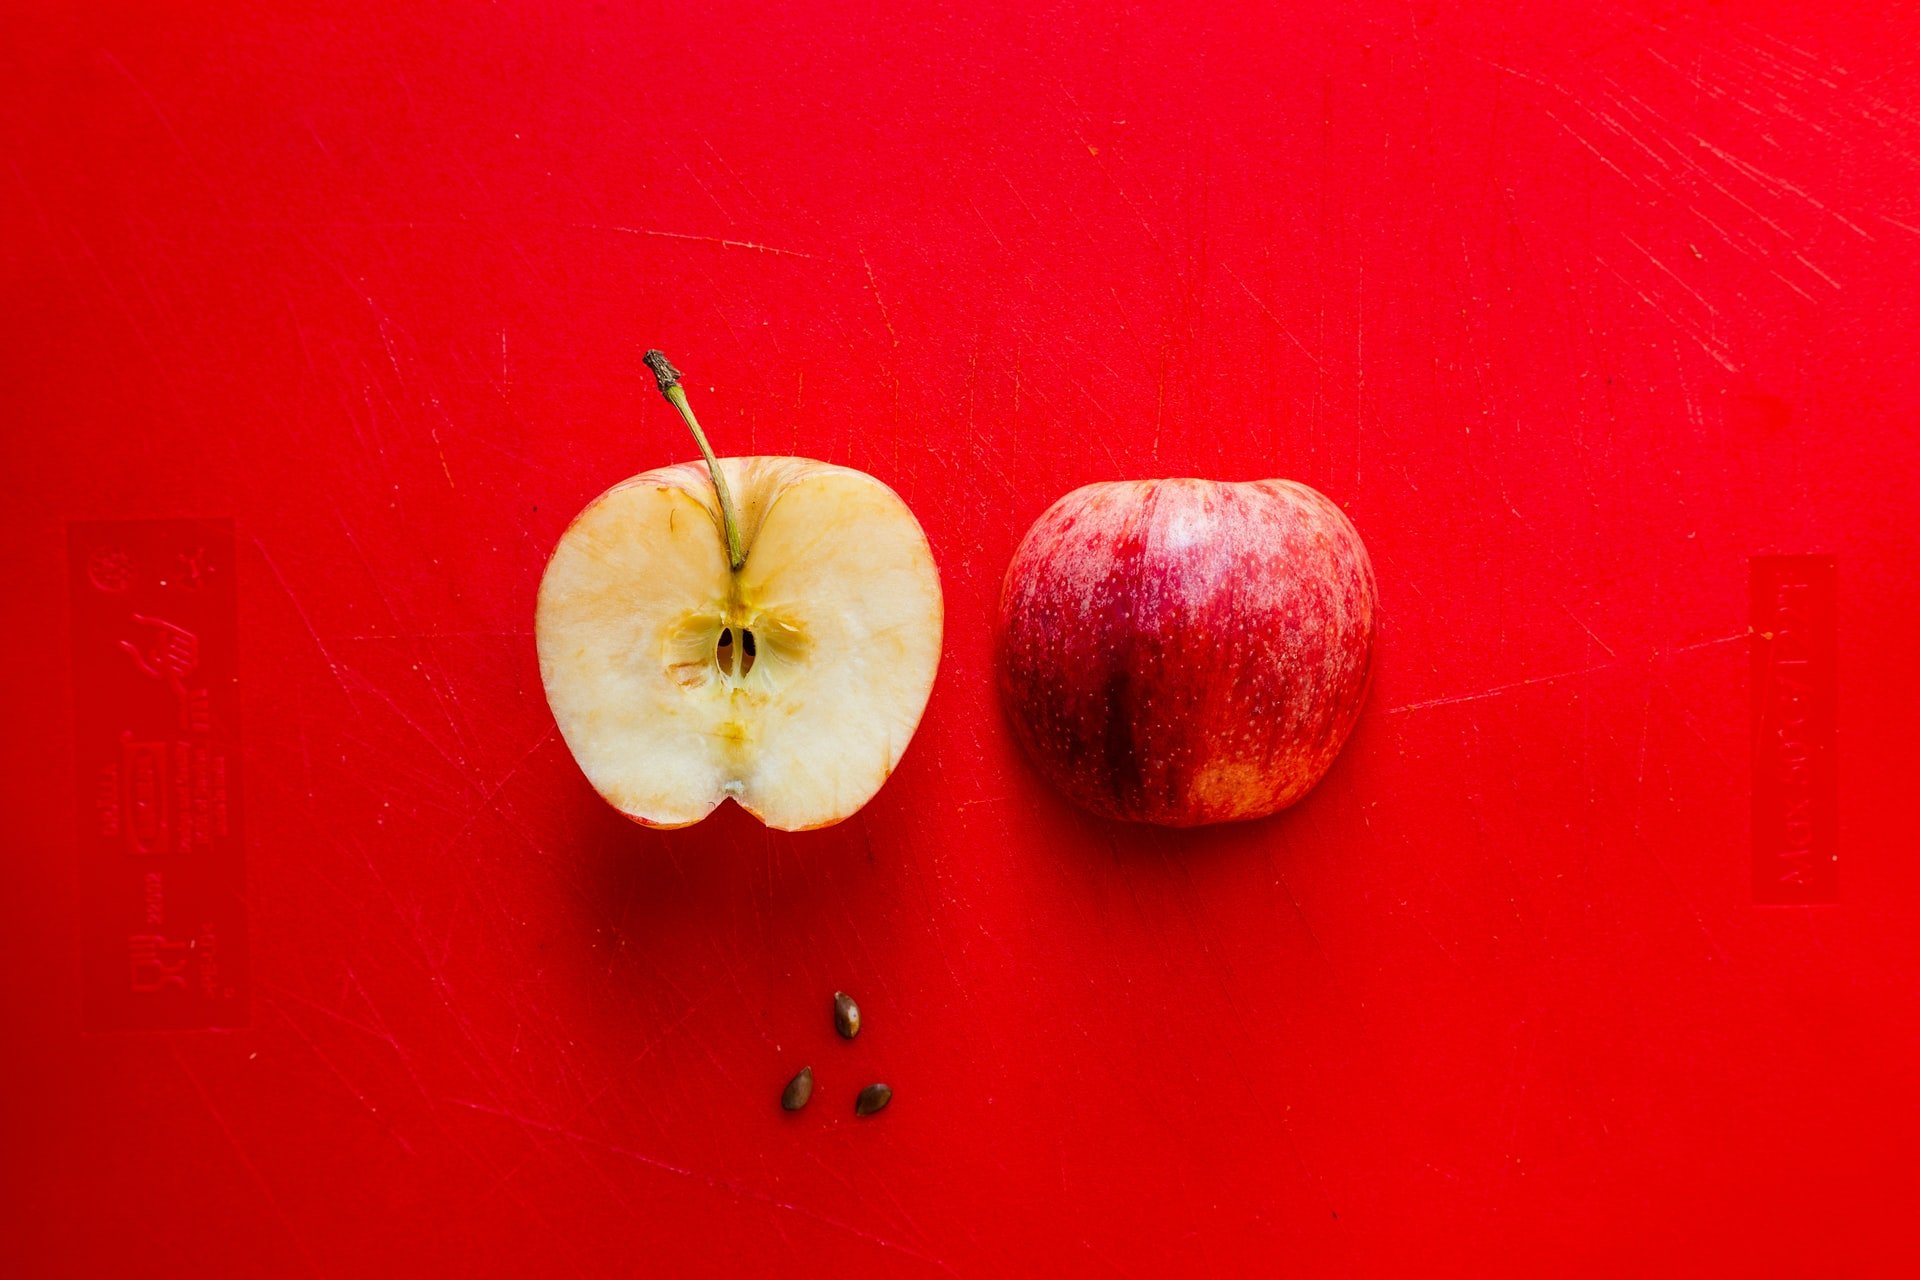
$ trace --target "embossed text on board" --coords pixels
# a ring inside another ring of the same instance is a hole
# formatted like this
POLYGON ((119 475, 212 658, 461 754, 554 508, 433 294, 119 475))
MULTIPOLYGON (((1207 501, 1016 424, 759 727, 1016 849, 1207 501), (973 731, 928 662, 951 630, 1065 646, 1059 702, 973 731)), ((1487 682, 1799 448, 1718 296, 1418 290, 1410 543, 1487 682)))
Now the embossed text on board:
POLYGON ((1758 556, 1751 563, 1753 887, 1756 903, 1780 905, 1827 903, 1838 901, 1836 677, 1836 566, 1832 557, 1810 556, 1758 556))
POLYGON ((229 521, 90 521, 69 525, 69 573, 79 807, 76 826, 81 888, 79 904, 86 1024, 93 1030, 186 1029, 243 1025, 247 1019, 248 953, 243 895, 234 542, 229 521))

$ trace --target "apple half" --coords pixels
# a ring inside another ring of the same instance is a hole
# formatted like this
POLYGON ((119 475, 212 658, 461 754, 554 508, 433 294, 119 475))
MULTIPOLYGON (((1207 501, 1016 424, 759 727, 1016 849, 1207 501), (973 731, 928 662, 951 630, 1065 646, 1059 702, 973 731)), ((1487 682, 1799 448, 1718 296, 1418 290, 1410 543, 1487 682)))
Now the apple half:
POLYGON ((805 830, 839 823, 870 801, 898 764, 927 704, 941 653, 944 601, 927 537, 909 508, 886 484, 858 470, 797 457, 714 457, 691 414, 671 364, 648 353, 665 395, 686 418, 707 460, 648 471, 612 487, 583 509, 559 540, 539 587, 535 631, 543 684, 560 732, 594 790, 622 813, 647 826, 671 828, 698 822, 729 797, 776 830, 805 830))

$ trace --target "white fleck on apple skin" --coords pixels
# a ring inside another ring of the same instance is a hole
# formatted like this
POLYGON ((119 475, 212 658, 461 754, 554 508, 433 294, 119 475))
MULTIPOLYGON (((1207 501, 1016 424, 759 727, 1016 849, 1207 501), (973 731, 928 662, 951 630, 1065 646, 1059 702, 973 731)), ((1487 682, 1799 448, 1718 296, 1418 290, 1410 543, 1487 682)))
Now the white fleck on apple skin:
POLYGON ((1067 494, 1037 520, 1017 548, 1003 587, 999 620, 999 686, 1012 728, 1039 771, 1074 801, 1103 816, 1177 827, 1264 817, 1297 801, 1324 775, 1354 726, 1369 686, 1378 592, 1370 559, 1353 524, 1329 499, 1307 486, 1281 479, 1239 483, 1170 479, 1094 484, 1067 494))

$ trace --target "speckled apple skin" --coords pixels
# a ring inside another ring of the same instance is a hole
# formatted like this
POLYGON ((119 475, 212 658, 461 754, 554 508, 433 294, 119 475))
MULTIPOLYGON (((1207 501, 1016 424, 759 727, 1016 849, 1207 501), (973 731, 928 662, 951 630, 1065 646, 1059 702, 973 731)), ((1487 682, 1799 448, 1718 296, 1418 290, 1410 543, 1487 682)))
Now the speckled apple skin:
POLYGON ((1329 499, 1310 487, 1282 479, 1239 483, 1169 479, 1093 484, 1068 493, 1038 518, 1020 543, 1004 580, 999 617, 998 683, 1013 731, 1040 773, 1078 804, 1103 816, 1175 827, 1261 818, 1296 802, 1324 775, 1352 729, 1366 696, 1376 627, 1377 588, 1369 556, 1353 524, 1329 499))

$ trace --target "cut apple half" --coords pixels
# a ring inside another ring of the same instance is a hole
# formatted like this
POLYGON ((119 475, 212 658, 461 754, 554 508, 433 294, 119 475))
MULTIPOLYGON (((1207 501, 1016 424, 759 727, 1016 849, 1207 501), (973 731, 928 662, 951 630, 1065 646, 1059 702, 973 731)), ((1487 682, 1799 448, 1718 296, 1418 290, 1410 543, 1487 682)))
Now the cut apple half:
POLYGON ((708 460, 652 470, 616 485, 589 504, 561 537, 540 584, 535 629, 542 679, 559 730, 593 788, 626 816, 652 827, 679 827, 698 822, 729 796, 771 828, 802 831, 843 821, 871 799, 898 764, 927 704, 941 653, 944 603, 927 536, 905 503, 879 479, 845 467, 794 457, 712 458, 708 460))

